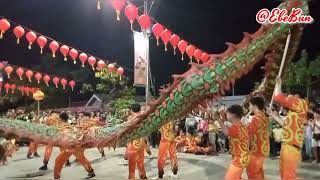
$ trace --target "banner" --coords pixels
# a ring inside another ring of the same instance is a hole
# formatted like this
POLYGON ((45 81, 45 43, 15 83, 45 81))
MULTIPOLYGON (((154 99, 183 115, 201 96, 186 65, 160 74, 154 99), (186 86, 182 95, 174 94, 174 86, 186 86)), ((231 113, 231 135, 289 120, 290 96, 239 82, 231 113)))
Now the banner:
POLYGON ((134 48, 135 52, 134 59, 134 86, 143 87, 145 87, 147 82, 147 72, 149 55, 148 56, 149 46, 149 42, 148 38, 145 37, 143 33, 138 32, 134 32, 134 48))

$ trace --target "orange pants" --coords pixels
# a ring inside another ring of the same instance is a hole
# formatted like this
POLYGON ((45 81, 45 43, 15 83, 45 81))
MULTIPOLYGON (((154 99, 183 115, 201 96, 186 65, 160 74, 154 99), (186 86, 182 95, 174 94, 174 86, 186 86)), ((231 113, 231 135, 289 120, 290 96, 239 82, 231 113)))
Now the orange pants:
POLYGON ((293 180, 297 179, 296 172, 297 172, 298 164, 298 163, 301 159, 301 150, 295 147, 290 145, 282 144, 281 148, 280 157, 280 169, 281 179, 284 180, 293 180))
POLYGON ((54 172, 54 178, 59 180, 63 166, 67 161, 70 157, 72 155, 74 155, 80 164, 84 167, 87 172, 90 172, 92 169, 90 162, 88 161, 84 155, 84 153, 85 149, 78 148, 74 149, 63 149, 57 157, 55 161, 54 172))
MULTIPOLYGON (((44 164, 48 164, 50 157, 52 153, 53 147, 52 145, 46 145, 45 149, 43 162, 44 164)), ((60 153, 62 150, 62 148, 60 148, 60 153)))
POLYGON ((247 167, 247 171, 248 179, 253 180, 263 180, 264 178, 264 170, 263 166, 265 158, 266 157, 250 155, 250 159, 249 163, 247 167))
POLYGON ((173 141, 169 141, 161 140, 160 142, 158 154, 158 170, 159 174, 163 175, 164 174, 164 170, 165 162, 165 160, 166 162, 168 151, 170 156, 171 162, 171 168, 174 173, 177 173, 178 169, 177 159, 176 150, 176 143, 173 141))
POLYGON ((27 154, 29 156, 33 155, 37 153, 38 146, 39 145, 33 142, 30 142, 29 147, 27 154))
POLYGON ((145 148, 137 149, 131 144, 129 144, 127 149, 127 153, 129 168, 129 174, 128 179, 131 180, 135 179, 135 170, 136 164, 139 171, 140 177, 140 179, 147 179, 145 170, 144 165, 144 154, 145 148))

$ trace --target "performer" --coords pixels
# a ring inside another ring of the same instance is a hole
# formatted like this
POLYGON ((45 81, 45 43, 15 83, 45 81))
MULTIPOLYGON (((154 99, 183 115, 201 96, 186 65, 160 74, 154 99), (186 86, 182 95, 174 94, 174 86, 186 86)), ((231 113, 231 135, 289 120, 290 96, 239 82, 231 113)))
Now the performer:
POLYGON ((250 138, 250 160, 247 169, 247 174, 249 179, 260 180, 264 180, 264 171, 263 166, 265 158, 269 156, 270 146, 269 141, 269 137, 268 126, 269 122, 268 118, 264 112, 263 112, 265 105, 264 99, 260 97, 254 97, 249 100, 249 110, 254 114, 251 118, 251 120, 248 126, 248 130, 250 138))
POLYGON ((175 138, 176 146, 178 152, 182 152, 183 147, 186 146, 186 137, 185 132, 182 128, 179 133, 179 134, 180 135, 175 138))
POLYGON ((230 125, 225 124, 221 119, 218 119, 219 124, 222 129, 223 133, 229 137, 230 152, 232 155, 232 162, 225 176, 226 180, 241 180, 241 175, 243 171, 247 166, 249 161, 249 137, 247 129, 241 121, 243 115, 243 111, 241 105, 233 105, 226 109, 226 115, 224 110, 220 110, 221 114, 221 118, 224 120, 228 119, 232 124, 230 125))
MULTIPOLYGON (((38 148, 38 144, 33 142, 30 142, 29 147, 27 154, 27 158, 30 159, 32 155, 36 157, 40 157, 38 154, 37 150, 38 148)), ((40 121, 39 117, 35 117, 32 121, 32 123, 40 123, 40 121)))
MULTIPOLYGON (((58 113, 53 111, 52 113, 51 111, 50 117, 46 120, 46 124, 49 126, 64 126, 62 125, 68 126, 67 121, 66 119, 62 119, 60 118, 58 113)), ((46 145, 44 153, 43 166, 40 167, 39 170, 46 170, 48 169, 47 166, 52 153, 53 147, 52 145, 46 145)), ((71 166, 69 159, 68 159, 65 165, 67 166, 71 166)), ((60 153, 62 150, 62 148, 60 148, 60 153)))
POLYGON ((177 159, 176 150, 176 142, 174 141, 175 135, 174 126, 175 128, 173 121, 169 121, 169 122, 163 125, 160 129, 161 133, 161 137, 158 154, 158 174, 159 178, 163 178, 164 172, 165 160, 166 162, 168 151, 170 156, 171 162, 171 168, 174 175, 176 175, 178 171, 177 159))
MULTIPOLYGON (((63 164, 65 164, 72 154, 73 155, 74 155, 79 163, 83 166, 88 173, 88 177, 94 177, 95 175, 93 168, 91 167, 91 163, 88 161, 84 155, 84 153, 85 149, 81 148, 67 149, 61 148, 61 152, 60 153, 57 157, 55 161, 54 172, 54 179, 60 179, 61 172, 62 170, 63 164)), ((61 112, 60 117, 63 121, 68 122, 68 116, 66 113, 62 113, 61 112)), ((84 126, 83 124, 80 126, 84 126)))
POLYGON ((296 179, 297 177, 296 173, 297 173, 298 162, 301 160, 301 150, 303 145, 304 133, 304 125, 307 121, 308 104, 307 104, 306 100, 302 99, 299 94, 285 96, 282 92, 281 88, 282 84, 281 78, 277 76, 276 80, 276 84, 274 96, 274 100, 281 105, 289 109, 288 115, 284 119, 284 120, 279 117, 278 113, 274 112, 268 111, 273 118, 281 125, 283 126, 283 135, 281 147, 280 158, 280 169, 281 179, 285 180, 290 179, 296 179))
POLYGON ((8 156, 9 157, 12 157, 12 154, 16 152, 19 148, 18 149, 18 145, 15 144, 15 139, 7 140, 3 138, 0 138, 0 164, 6 165, 5 164, 7 161, 8 156))

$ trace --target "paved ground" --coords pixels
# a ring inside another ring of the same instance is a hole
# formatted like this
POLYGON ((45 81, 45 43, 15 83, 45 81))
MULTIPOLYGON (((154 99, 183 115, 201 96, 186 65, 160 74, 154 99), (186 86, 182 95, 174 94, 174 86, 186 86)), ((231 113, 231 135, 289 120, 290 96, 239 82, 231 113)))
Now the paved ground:
MULTIPOLYGON (((217 156, 199 156, 188 154, 178 154, 179 170, 178 179, 195 180, 204 180, 208 179, 213 180, 222 180, 226 170, 230 161, 230 155, 224 154, 217 156)), ((49 164, 49 170, 45 173, 39 173, 43 175, 41 176, 30 178, 26 178, 27 175, 31 173, 38 173, 38 169, 42 164, 43 151, 44 149, 42 146, 38 151, 42 157, 38 158, 26 159, 26 154, 27 148, 23 147, 14 155, 13 159, 9 160, 8 164, 4 166, 0 165, 0 179, 15 179, 19 177, 23 179, 31 179, 46 180, 53 179, 53 171, 52 173, 54 159, 52 159, 49 164)), ((111 150, 106 150, 107 159, 100 158, 100 155, 97 149, 91 149, 86 151, 86 155, 91 162, 97 176, 92 180, 117 180, 126 179, 128 174, 128 166, 118 165, 118 163, 122 161, 124 150, 125 149, 121 148, 115 151, 111 150)), ((79 164, 73 162, 71 167, 64 168, 62 172, 62 178, 68 180, 73 180, 84 179, 87 173, 84 170, 79 164)), ((302 163, 301 167, 299 170, 299 176, 307 180, 315 179, 320 180, 320 166, 309 163, 302 163)), ((279 179, 278 166, 278 160, 271 160, 267 159, 265 167, 265 171, 267 179, 275 180, 279 179)), ((155 159, 145 159, 145 163, 147 175, 150 179, 157 177, 157 160, 155 159)), ((170 164, 167 162, 165 178, 168 179, 173 179, 169 176, 170 172, 170 164)), ((58 152, 58 148, 55 147, 52 158, 56 156, 58 152)), ((157 153, 157 149, 153 149, 153 152, 156 158, 157 153)), ((75 159, 72 156, 71 162, 75 159)), ((245 172, 242 177, 246 177, 245 172)))

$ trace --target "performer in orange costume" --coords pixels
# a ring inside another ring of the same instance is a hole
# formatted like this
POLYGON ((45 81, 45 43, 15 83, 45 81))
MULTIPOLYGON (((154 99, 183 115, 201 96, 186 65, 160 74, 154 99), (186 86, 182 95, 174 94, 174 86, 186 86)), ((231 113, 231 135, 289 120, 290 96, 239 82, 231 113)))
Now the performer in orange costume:
POLYGON ((179 134, 180 135, 175 138, 176 146, 178 152, 181 152, 183 147, 186 146, 186 136, 184 131, 182 130, 180 130, 179 134))
POLYGON ((188 129, 187 132, 185 145, 183 149, 183 152, 188 153, 194 153, 196 150, 195 145, 196 147, 196 142, 199 141, 199 138, 192 135, 193 131, 193 129, 188 129))
POLYGON ((238 105, 233 105, 228 108, 226 112, 226 117, 224 112, 220 112, 222 113, 222 118, 225 119, 225 117, 233 124, 231 125, 226 125, 220 118, 218 121, 222 130, 225 135, 229 136, 229 140, 230 152, 232 155, 232 164, 230 165, 228 170, 225 176, 225 180, 240 180, 243 170, 247 167, 249 160, 249 138, 248 131, 244 124, 241 121, 241 120, 243 113, 242 107, 238 105))
POLYGON ((298 165, 298 163, 301 159, 301 150, 303 145, 304 133, 304 125, 307 121, 308 104, 305 100, 300 98, 299 94, 286 96, 281 91, 282 82, 280 77, 277 77, 276 81, 278 82, 276 84, 274 100, 281 105, 289 109, 288 114, 283 121, 279 116, 278 113, 269 111, 270 115, 281 125, 283 126, 283 137, 281 146, 280 159, 280 169, 281 179, 286 180, 291 180, 297 178, 296 174, 298 165))
MULTIPOLYGON (((128 160, 129 168, 129 174, 128 179, 131 180, 135 179, 135 170, 136 164, 139 171, 140 177, 140 179, 147 179, 147 178, 144 166, 144 152, 147 146, 147 144, 145 138, 139 138, 141 139, 134 140, 131 142, 127 144, 127 148, 126 152, 128 160)), ((141 110, 141 106, 138 104, 136 103, 132 105, 131 110, 131 114, 128 118, 128 121, 131 121, 134 117, 138 115, 141 110)))
POLYGON ((248 126, 248 130, 251 141, 250 140, 251 145, 250 154, 250 160, 247 169, 247 174, 249 179, 256 180, 264 180, 264 171, 263 166, 265 158, 269 156, 270 147, 269 140, 269 134, 268 129, 269 119, 263 111, 265 104, 263 98, 259 97, 252 97, 249 102, 249 108, 250 112, 254 113, 248 126))
MULTIPOLYGON (((68 125, 67 122, 61 120, 58 113, 54 112, 51 112, 51 114, 46 121, 46 125, 50 126, 54 126, 59 125, 59 126, 68 125)), ((43 162, 43 166, 40 167, 39 170, 47 170, 47 165, 51 156, 53 148, 53 146, 51 145, 46 145, 45 149, 43 162)), ((67 166, 71 166, 71 165, 68 159, 65 165, 67 166)), ((61 147, 60 149, 60 153, 62 151, 61 147)))
MULTIPOLYGON (((29 147, 27 154, 27 158, 30 159, 32 155, 36 157, 40 157, 37 152, 38 146, 40 146, 36 143, 32 142, 30 142, 29 147)), ((34 123, 40 123, 40 121, 38 117, 35 117, 33 121, 31 122, 34 123)))
POLYGON ((171 162, 171 166, 173 174, 176 175, 178 171, 177 159, 176 150, 176 144, 174 140, 175 136, 174 127, 175 127, 173 121, 169 121, 169 122, 163 125, 160 129, 161 133, 161 137, 158 154, 158 172, 159 178, 163 178, 164 172, 165 160, 166 162, 168 151, 170 156, 171 162))
MULTIPOLYGON (((84 153, 85 149, 81 148, 67 149, 61 148, 61 152, 60 153, 57 157, 55 161, 54 172, 54 179, 60 179, 60 177, 63 165, 65 164, 72 154, 73 155, 74 155, 79 163, 83 166, 88 173, 88 177, 94 177, 95 175, 93 168, 92 168, 90 163, 86 158, 84 155, 84 153)), ((82 124, 81 125, 83 130, 87 130, 85 129, 88 128, 92 127, 92 125, 96 124, 89 120, 85 121, 84 120, 82 124)), ((60 115, 60 119, 67 122, 68 118, 68 115, 65 113, 61 113, 60 115)))

